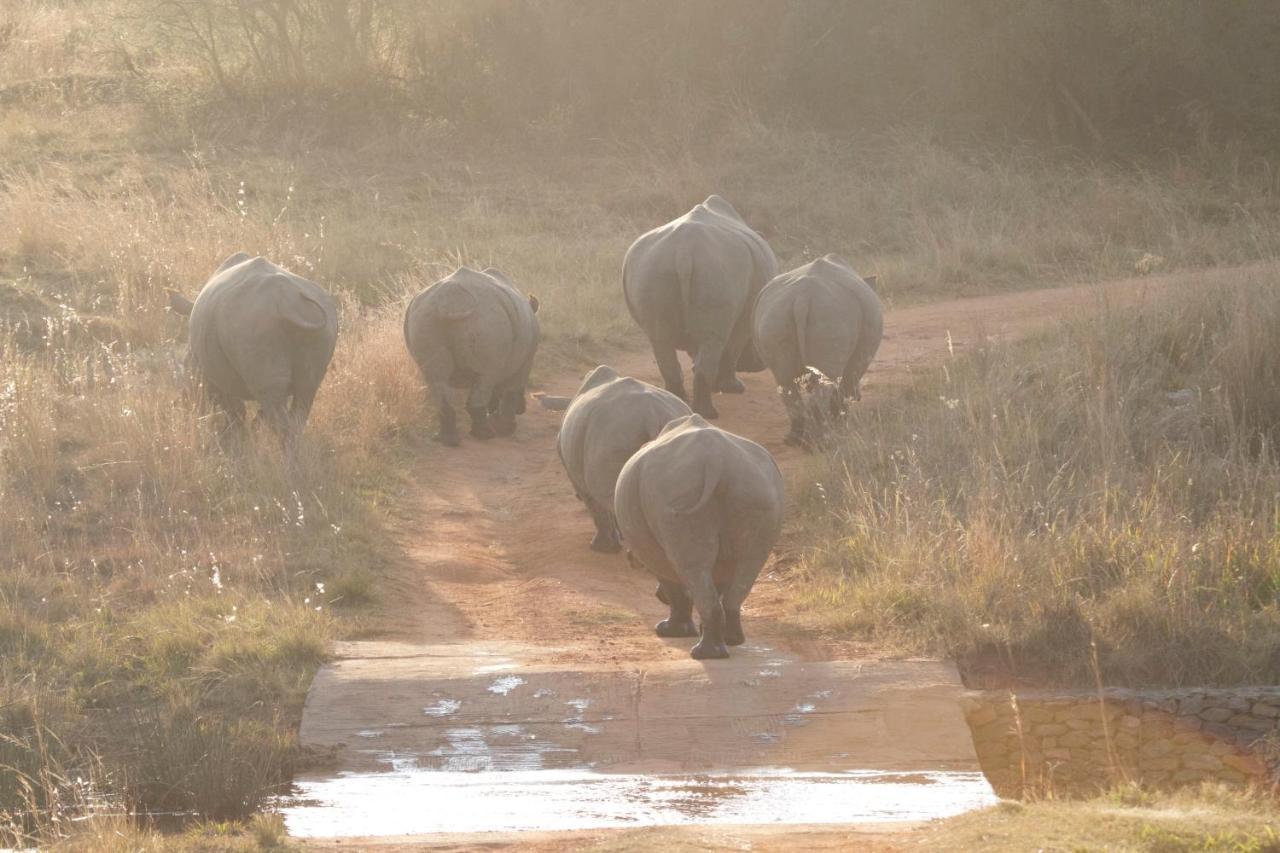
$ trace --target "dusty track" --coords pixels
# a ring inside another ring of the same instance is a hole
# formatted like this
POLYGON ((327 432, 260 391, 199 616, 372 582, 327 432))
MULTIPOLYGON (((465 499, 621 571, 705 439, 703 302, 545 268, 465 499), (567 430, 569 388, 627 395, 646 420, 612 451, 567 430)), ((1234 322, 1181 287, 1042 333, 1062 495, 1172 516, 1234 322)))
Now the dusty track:
MULTIPOLYGON (((591 673, 665 671, 688 658, 689 640, 660 641, 650 629, 666 612, 653 596, 654 582, 619 556, 596 554, 587 548, 593 524, 569 488, 554 447, 560 415, 532 404, 513 438, 482 442, 466 439, 460 449, 434 449, 423 456, 413 476, 416 483, 394 532, 404 558, 389 582, 376 637, 338 646, 336 664, 318 678, 303 723, 303 740, 333 744, 386 709, 386 719, 421 716, 418 686, 463 676, 458 661, 474 662, 488 655, 509 655, 530 678, 557 673, 564 684, 588 676, 596 686, 612 678, 591 673)), ((979 339, 1024 335, 1074 310, 1142 300, 1161 280, 1147 279, 1097 286, 1080 286, 936 303, 892 311, 886 317, 886 338, 864 384, 863 405, 874 405, 887 386, 904 381, 913 369, 962 351, 979 339)), ((761 578, 743 611, 749 645, 737 652, 746 666, 752 655, 784 654, 797 661, 875 660, 875 651, 816 639, 797 623, 786 598, 785 545, 761 578)), ((773 453, 792 484, 804 473, 805 453, 781 444, 787 420, 766 373, 744 376, 746 394, 717 396, 721 427, 761 442, 773 453)), ((769 847, 838 847, 854 838, 842 831, 779 833, 776 829, 760 830, 769 847)), ((621 353, 612 363, 621 372, 654 382, 659 377, 648 351, 621 353)), ((600 833, 521 836, 522 846, 537 840, 540 849, 569 848, 600 833)), ((548 378, 543 391, 572 395, 579 375, 548 378)), ((691 840, 695 829, 668 829, 642 841, 691 840)), ((681 691, 671 691, 671 707, 649 707, 650 716, 679 713, 681 691)), ((956 738, 955 718, 939 721, 936 739, 956 738)), ((760 701, 757 717, 773 713, 765 690, 740 701, 760 701)), ((739 837, 721 827, 700 837, 736 844, 739 837)), ((936 671, 925 668, 920 690, 937 690, 936 671)), ((861 844, 884 842, 883 829, 855 836, 861 844)), ((491 835, 484 846, 502 843, 491 835)))
MULTIPOLYGON (((618 556, 597 554, 586 548, 593 529, 588 515, 573 494, 554 450, 560 415, 533 404, 512 439, 481 442, 467 439, 459 449, 431 452, 414 475, 421 486, 412 496, 395 534, 406 559, 385 607, 381 639, 410 643, 496 641, 545 646, 547 662, 620 662, 684 658, 689 643, 659 641, 649 628, 666 613, 653 596, 654 581, 618 556)), ((1080 286, 934 303, 887 313, 886 338, 864 382, 864 405, 875 405, 879 388, 904 381, 914 368, 937 362, 952 352, 961 352, 980 338, 1006 338, 1032 331, 1072 310, 1141 300, 1161 279, 1144 279, 1099 286, 1080 286)), ((780 442, 788 423, 767 373, 742 375, 748 393, 716 397, 721 416, 716 425, 764 444, 792 483, 804 467, 805 454, 780 442)), ((809 659, 829 656, 787 621, 778 574, 767 569, 745 606, 744 621, 749 637, 780 643, 809 659)), ((621 353, 612 363, 623 374, 660 383, 650 352, 621 353)), ((582 377, 569 375, 549 379, 543 391, 571 395, 582 377)))

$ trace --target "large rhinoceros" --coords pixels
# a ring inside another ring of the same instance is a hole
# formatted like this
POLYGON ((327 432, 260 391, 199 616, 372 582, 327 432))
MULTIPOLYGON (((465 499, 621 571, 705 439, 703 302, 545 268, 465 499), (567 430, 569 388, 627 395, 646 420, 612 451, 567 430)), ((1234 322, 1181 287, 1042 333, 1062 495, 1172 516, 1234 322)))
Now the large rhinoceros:
POLYGON ((403 321, 407 348, 419 368, 439 409, 439 441, 452 447, 459 444, 456 416, 448 397, 448 387, 469 388, 466 408, 471 420, 471 436, 482 439, 513 434, 516 416, 525 412, 525 391, 539 340, 536 297, 522 295, 501 272, 491 267, 479 272, 463 266, 449 276, 430 285, 410 302, 403 321))
POLYGON ((787 444, 805 444, 814 438, 821 425, 812 421, 801 398, 802 379, 814 369, 839 384, 817 383, 817 387, 832 391, 829 407, 832 415, 843 413, 846 399, 860 399, 859 383, 880 345, 883 331, 882 305, 874 289, 840 257, 830 254, 779 276, 767 284, 757 300, 754 317, 755 346, 778 383, 791 421, 787 444))
POLYGON ((637 451, 621 470, 615 491, 615 512, 624 547, 659 579, 658 597, 670 607, 670 616, 655 627, 661 637, 698 636, 690 612, 696 606, 701 622, 701 639, 691 652, 694 659, 727 658, 727 646, 745 642, 740 615, 741 607, 771 551, 781 528, 785 500, 783 479, 771 455, 760 445, 712 426, 696 414, 669 422, 657 438, 637 451))
POLYGON ((595 523, 597 531, 591 543, 592 550, 610 553, 620 550, 613 508, 615 484, 622 467, 639 448, 656 437, 667 423, 691 413, 688 405, 671 393, 631 377, 620 377, 613 368, 601 365, 588 374, 569 405, 558 435, 559 455, 577 496, 585 503, 595 523))
POLYGON ((712 195, 685 215, 638 238, 628 250, 623 265, 624 294, 630 313, 647 335, 667 389, 683 399, 687 399, 677 349, 692 354, 694 381, 693 410, 708 418, 718 417, 711 398, 713 391, 740 393, 744 389, 734 370, 753 371, 763 369, 751 344, 751 309, 760 290, 777 272, 777 263, 769 244, 745 223, 732 206, 721 197, 712 195))
POLYGON ((292 448, 305 423, 335 349, 337 334, 337 312, 333 298, 321 287, 261 257, 241 252, 226 259, 192 302, 174 291, 169 293, 170 308, 189 317, 190 365, 211 399, 227 411, 237 432, 243 428, 246 400, 259 403, 261 418, 276 431, 287 449, 292 448))

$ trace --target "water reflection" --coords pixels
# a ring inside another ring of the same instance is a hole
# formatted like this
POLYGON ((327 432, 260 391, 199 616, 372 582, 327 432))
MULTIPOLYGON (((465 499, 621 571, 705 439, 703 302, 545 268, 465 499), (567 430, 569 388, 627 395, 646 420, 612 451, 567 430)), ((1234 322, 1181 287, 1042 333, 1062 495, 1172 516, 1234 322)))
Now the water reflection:
POLYGON ((402 765, 392 772, 353 774, 297 781, 295 796, 279 804, 291 834, 301 837, 405 835, 453 832, 589 829, 633 825, 716 824, 817 824, 910 821, 944 817, 993 804, 997 800, 980 772, 891 773, 860 771, 841 773, 802 773, 780 770, 735 774, 669 775, 601 774, 583 770, 545 770, 461 772, 447 769, 427 771, 402 765))

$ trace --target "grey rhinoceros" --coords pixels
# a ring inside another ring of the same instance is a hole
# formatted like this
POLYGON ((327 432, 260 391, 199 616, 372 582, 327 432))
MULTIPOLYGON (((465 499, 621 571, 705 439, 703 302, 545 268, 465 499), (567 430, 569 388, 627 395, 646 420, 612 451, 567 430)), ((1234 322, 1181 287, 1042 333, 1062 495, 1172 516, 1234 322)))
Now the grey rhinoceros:
POLYGON ((779 275, 764 287, 755 305, 754 333, 757 350, 777 381, 790 418, 790 431, 785 440, 789 444, 803 444, 815 438, 821 426, 802 401, 801 384, 809 384, 830 396, 825 405, 831 415, 843 414, 846 399, 860 399, 859 384, 881 342, 883 331, 882 305, 872 285, 876 278, 862 279, 843 259, 831 253, 797 269, 779 275), (814 369, 835 382, 802 383, 814 369))
POLYGON ((601 365, 588 374, 569 405, 559 432, 558 445, 559 456, 577 495, 586 505, 598 530, 590 545, 593 550, 612 554, 620 549, 613 509, 615 484, 623 465, 641 446, 655 438, 670 421, 691 414, 689 407, 674 394, 631 377, 620 377, 613 368, 601 365))
POLYGON ((203 287, 194 302, 170 290, 169 305, 177 313, 189 316, 189 360, 194 374, 212 400, 227 411, 237 432, 243 428, 246 400, 259 403, 261 417, 280 437, 287 450, 292 448, 305 423, 336 346, 337 312, 333 298, 319 286, 263 258, 240 252, 226 259, 203 287))
POLYGON ((767 242, 748 226, 726 200, 714 194, 680 218, 640 236, 627 251, 623 267, 623 288, 629 311, 649 339, 666 388, 683 399, 687 399, 677 349, 693 356, 694 391, 692 409, 710 419, 719 416, 712 402, 712 392, 741 393, 744 389, 734 370, 754 371, 763 369, 751 343, 751 311, 758 293, 777 272, 777 262, 767 242))
POLYGON ((525 412, 525 390, 539 341, 538 302, 535 297, 522 295, 500 271, 490 267, 480 272, 463 266, 449 276, 429 286, 411 300, 404 317, 404 334, 407 348, 419 368, 439 409, 439 431, 436 438, 450 447, 459 444, 456 416, 448 397, 448 387, 467 388, 466 408, 471 420, 471 436, 481 439, 511 435, 515 429, 515 416, 525 412))
POLYGON ((697 414, 669 422, 656 439, 637 451, 621 470, 615 491, 615 512, 624 547, 659 580, 658 597, 670 607, 670 616, 655 627, 661 637, 698 636, 690 612, 696 606, 701 622, 701 638, 691 653, 695 659, 728 657, 726 646, 744 643, 740 609, 771 551, 782 525, 785 498, 783 479, 771 455, 760 445, 712 426, 697 414))

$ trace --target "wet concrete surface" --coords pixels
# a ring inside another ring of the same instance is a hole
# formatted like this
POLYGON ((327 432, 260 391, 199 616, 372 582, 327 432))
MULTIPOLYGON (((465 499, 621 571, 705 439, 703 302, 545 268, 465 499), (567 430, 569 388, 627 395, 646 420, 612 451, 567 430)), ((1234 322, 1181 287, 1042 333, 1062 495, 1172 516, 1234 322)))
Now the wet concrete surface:
POLYGON ((747 644, 726 661, 667 660, 640 666, 531 664, 543 650, 489 642, 465 645, 382 648, 379 655, 341 659, 321 672, 312 688, 301 734, 306 746, 334 750, 336 767, 296 779, 296 795, 280 804, 291 834, 301 837, 367 836, 703 823, 847 823, 919 820, 947 816, 994 802, 994 795, 980 773, 956 699, 960 688, 953 666, 935 661, 804 661, 763 644, 747 644))

